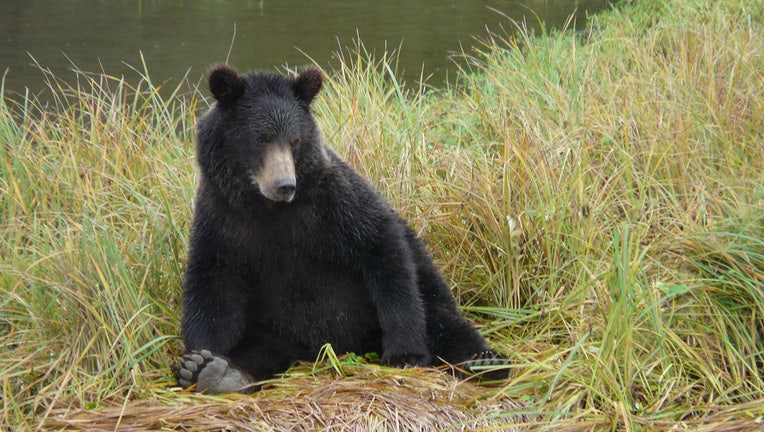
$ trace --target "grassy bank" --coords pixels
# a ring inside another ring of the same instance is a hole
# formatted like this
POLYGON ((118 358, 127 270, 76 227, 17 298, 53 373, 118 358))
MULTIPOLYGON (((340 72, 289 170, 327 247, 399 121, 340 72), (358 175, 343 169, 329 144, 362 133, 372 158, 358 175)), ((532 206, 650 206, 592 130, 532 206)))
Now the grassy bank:
POLYGON ((327 142, 376 183, 426 240, 470 319, 515 363, 512 379, 495 387, 456 386, 445 375, 382 369, 350 359, 323 361, 316 370, 307 365, 252 398, 192 396, 173 390, 168 366, 183 349, 178 338, 179 296, 196 174, 193 151, 193 124, 208 102, 191 85, 160 93, 147 76, 135 86, 109 76, 81 74, 77 83, 63 83, 47 75, 53 97, 48 105, 7 96, 0 105, 0 422, 17 430, 65 427, 137 428, 141 415, 155 427, 239 425, 244 412, 261 422, 250 427, 310 424, 317 428, 363 419, 365 425, 423 427, 457 423, 472 429, 513 422, 554 430, 756 429, 764 416, 764 88, 764 6, 758 1, 646 0, 594 18, 589 32, 491 38, 448 90, 430 91, 398 84, 391 57, 371 58, 360 48, 347 51, 315 108, 327 142), (430 424, 418 412, 437 409, 430 424), (370 411, 353 410, 362 399, 370 411), (434 406, 416 404, 429 397, 434 406))

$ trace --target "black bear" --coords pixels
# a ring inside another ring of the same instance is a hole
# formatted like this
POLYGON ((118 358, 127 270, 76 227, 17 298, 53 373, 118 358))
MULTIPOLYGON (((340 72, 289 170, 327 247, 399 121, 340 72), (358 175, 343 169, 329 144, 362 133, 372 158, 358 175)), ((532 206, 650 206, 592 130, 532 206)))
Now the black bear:
MULTIPOLYGON (((217 103, 198 121, 197 160, 201 173, 196 196, 184 286, 182 332, 187 351, 175 370, 180 386, 210 393, 254 390, 252 383, 285 371, 297 360, 313 361, 323 344, 330 343, 336 352, 380 353, 382 365, 402 366, 457 365, 461 373, 477 372, 480 366, 506 364, 506 358, 491 351, 482 337, 459 315, 452 294, 416 234, 371 185, 323 143, 309 106, 323 85, 323 74, 312 67, 293 78, 269 73, 240 74, 225 65, 215 67, 208 75, 210 91, 217 103)), ((505 367, 498 376, 507 376, 505 367)))

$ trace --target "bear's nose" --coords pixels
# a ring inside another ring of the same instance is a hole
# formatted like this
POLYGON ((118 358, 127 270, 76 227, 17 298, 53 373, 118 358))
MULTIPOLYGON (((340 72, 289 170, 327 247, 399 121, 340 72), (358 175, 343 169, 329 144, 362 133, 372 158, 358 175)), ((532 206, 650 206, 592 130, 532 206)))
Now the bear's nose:
POLYGON ((290 177, 283 177, 275 181, 275 188, 276 192, 280 198, 284 201, 289 201, 293 198, 296 188, 296 182, 294 178, 290 177))

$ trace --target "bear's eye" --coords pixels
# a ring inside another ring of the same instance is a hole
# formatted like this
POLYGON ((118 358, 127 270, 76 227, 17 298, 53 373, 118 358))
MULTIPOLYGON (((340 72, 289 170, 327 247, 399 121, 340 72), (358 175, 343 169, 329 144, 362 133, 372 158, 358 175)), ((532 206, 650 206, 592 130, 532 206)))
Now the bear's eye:
POLYGON ((273 137, 271 134, 265 133, 260 136, 260 142, 266 143, 270 143, 273 139, 273 137))
POLYGON ((292 137, 290 140, 290 145, 294 146, 299 143, 299 138, 295 137, 292 137))

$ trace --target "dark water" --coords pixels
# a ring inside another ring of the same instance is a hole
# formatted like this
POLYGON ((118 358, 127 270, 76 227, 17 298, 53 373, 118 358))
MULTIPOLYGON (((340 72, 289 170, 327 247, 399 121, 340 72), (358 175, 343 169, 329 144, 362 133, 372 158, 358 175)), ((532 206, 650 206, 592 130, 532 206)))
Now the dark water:
POLYGON ((22 92, 27 88, 36 93, 44 88, 43 76, 35 62, 65 80, 74 80, 73 65, 81 70, 94 72, 103 71, 137 83, 138 75, 131 67, 143 70, 141 54, 153 81, 176 85, 187 73, 190 82, 197 82, 210 66, 226 60, 241 70, 270 69, 286 65, 303 66, 314 60, 325 68, 336 64, 335 52, 353 45, 359 35, 368 50, 377 52, 400 47, 399 70, 406 81, 417 81, 423 72, 429 84, 439 85, 454 76, 455 68, 451 55, 463 49, 467 52, 491 31, 499 33, 513 25, 495 9, 518 21, 526 19, 530 27, 537 27, 540 19, 548 27, 561 27, 573 13, 576 27, 584 27, 587 14, 607 8, 608 0, 461 0, 455 1, 411 0, 362 1, 350 0, 316 1, 276 0, 98 1, 72 0, 2 0, 0 19, 0 74, 5 73, 6 94, 22 92))

